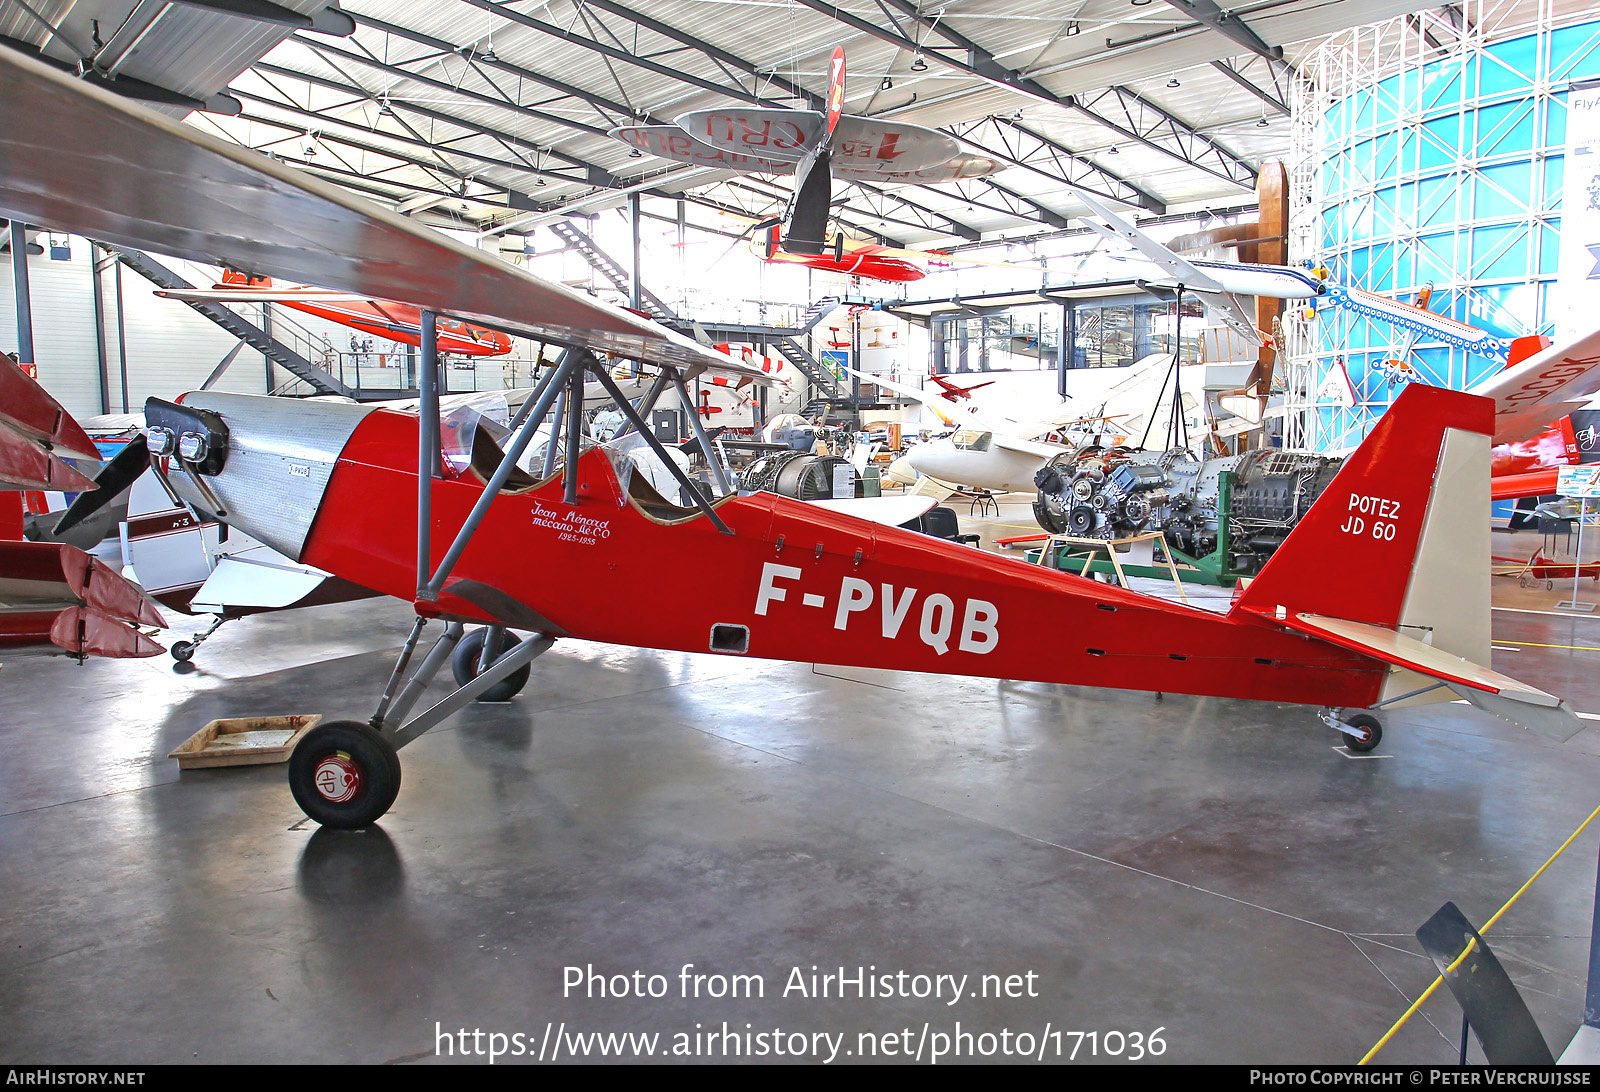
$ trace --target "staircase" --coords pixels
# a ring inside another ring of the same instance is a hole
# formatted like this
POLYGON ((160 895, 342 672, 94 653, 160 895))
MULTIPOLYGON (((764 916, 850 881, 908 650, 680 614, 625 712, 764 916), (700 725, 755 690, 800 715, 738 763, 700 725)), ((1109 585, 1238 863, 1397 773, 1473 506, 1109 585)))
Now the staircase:
MULTIPOLYGON (((192 308, 321 393, 354 397, 356 391, 221 303, 184 301, 192 308)), ((164 289, 175 291, 194 289, 193 285, 142 252, 109 244, 103 244, 121 262, 146 279, 164 289)))
MULTIPOLYGON (((593 239, 568 220, 551 225, 551 231, 567 245, 579 252, 592 268, 619 291, 631 298, 631 279, 628 273, 596 244, 593 239)), ((661 324, 674 326, 681 325, 679 319, 665 303, 642 285, 639 290, 640 307, 661 324)))
POLYGON ((769 341, 770 346, 799 371, 809 382, 815 399, 836 403, 850 401, 850 387, 836 378, 830 370, 808 352, 801 342, 792 338, 784 337, 769 341))

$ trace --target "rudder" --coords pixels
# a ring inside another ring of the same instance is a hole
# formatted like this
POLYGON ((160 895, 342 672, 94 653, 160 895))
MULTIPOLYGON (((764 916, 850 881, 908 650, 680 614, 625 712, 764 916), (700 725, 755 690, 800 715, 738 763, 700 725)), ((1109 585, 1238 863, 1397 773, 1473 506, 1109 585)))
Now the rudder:
MULTIPOLYGON (((1325 491, 1235 603, 1234 609, 1275 617, 1304 613, 1393 629, 1477 664, 1489 662, 1489 454, 1495 404, 1487 398, 1411 383, 1339 471, 1325 491)), ((1401 671, 1391 678, 1383 696, 1390 699, 1426 684, 1420 677, 1401 671)))

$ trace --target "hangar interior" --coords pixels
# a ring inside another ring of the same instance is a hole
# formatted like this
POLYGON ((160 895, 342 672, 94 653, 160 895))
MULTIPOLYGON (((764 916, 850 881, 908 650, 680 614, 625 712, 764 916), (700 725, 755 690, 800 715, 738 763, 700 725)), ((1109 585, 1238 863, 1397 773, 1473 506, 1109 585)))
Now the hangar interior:
POLYGON ((0 969, 3 1056, 31 1064, 536 1061, 1077 1062, 1454 1065, 1600 1059, 1597 905, 1600 603, 1600 329, 1600 20, 1578 0, 1401 1, 917 0, 0 0, 0 351, 0 739, 0 876, 12 907, 0 969), (1468 944, 1495 964, 1492 997, 1459 982, 1468 944))

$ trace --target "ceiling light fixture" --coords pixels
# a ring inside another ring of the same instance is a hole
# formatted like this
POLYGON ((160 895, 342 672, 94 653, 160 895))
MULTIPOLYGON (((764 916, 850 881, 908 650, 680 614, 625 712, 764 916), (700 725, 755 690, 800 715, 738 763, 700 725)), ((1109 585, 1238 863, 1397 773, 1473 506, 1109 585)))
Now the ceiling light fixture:
POLYGON ((1107 154, 1114 155, 1118 154, 1119 150, 1117 146, 1111 146, 1109 149, 1107 154))
POLYGON ((1175 76, 1171 76, 1165 85, 1169 88, 1177 88, 1181 86, 1179 81, 1175 76))
POLYGON ((884 91, 893 90, 893 82, 891 78, 885 75, 880 85, 880 90, 884 91))
POLYGON ((1269 123, 1267 117, 1263 116, 1257 121, 1257 127, 1268 127, 1269 123))
POLYGON ((915 57, 910 66, 911 71, 923 71, 929 66, 923 57, 919 52, 915 57))
POLYGON ((1150 0, 1129 0, 1133 6, 1145 6, 1152 2, 1150 0))
POLYGON ((642 157, 642 152, 637 148, 630 149, 629 158, 638 158, 642 157))
POLYGON ((1065 33, 1066 36, 1077 36, 1080 32, 1080 25, 1076 20, 1069 23, 1065 33))

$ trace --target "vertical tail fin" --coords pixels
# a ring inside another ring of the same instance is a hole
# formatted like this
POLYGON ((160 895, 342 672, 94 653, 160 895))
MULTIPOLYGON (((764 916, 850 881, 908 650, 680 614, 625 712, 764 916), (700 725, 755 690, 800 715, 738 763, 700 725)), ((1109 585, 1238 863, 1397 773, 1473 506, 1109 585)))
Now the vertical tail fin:
POLYGON ((1494 404, 1485 398, 1415 383, 1408 386, 1237 601, 1234 609, 1278 617, 1299 612, 1402 631, 1436 648, 1481 664, 1489 660, 1489 518, 1488 466, 1494 404))
POLYGON ((1563 701, 1490 670, 1489 507, 1488 466, 1495 403, 1481 397, 1413 383, 1408 386, 1232 608, 1269 617, 1292 629, 1355 650, 1392 665, 1379 702, 1389 708, 1462 697, 1492 713, 1557 740, 1566 740, 1583 726, 1563 701))

